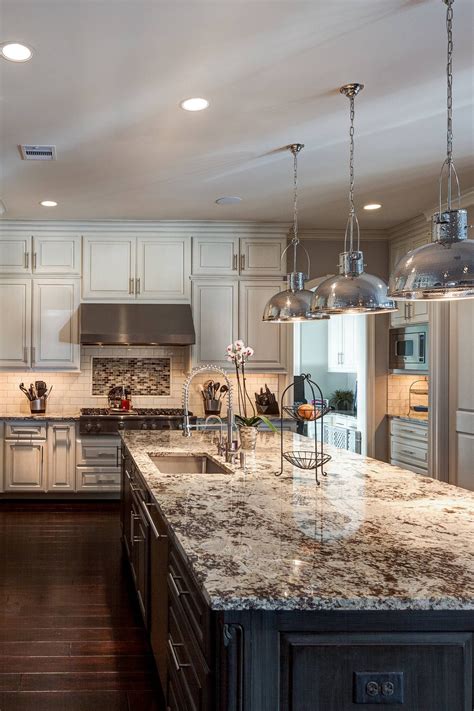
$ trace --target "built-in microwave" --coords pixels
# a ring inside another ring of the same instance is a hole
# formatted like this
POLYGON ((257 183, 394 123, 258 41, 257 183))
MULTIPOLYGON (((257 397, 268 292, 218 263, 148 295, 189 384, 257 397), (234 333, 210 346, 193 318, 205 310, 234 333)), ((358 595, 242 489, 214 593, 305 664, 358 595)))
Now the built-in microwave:
POLYGON ((389 366, 392 371, 408 371, 415 372, 428 370, 428 324, 418 324, 394 329, 390 329, 390 349, 389 366))

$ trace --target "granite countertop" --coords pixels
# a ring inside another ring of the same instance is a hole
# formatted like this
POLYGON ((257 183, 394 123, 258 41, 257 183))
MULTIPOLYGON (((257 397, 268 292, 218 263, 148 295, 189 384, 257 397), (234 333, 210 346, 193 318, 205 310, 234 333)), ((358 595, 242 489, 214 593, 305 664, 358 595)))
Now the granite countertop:
POLYGON ((78 410, 65 411, 60 413, 52 410, 42 414, 32 414, 28 412, 2 413, 0 410, 0 420, 38 420, 47 421, 78 420, 80 415, 78 410))
MULTIPOLYGON (((436 481, 372 459, 326 446, 333 458, 326 466, 327 476, 317 488, 313 474, 285 465, 282 478, 274 475, 280 464, 279 434, 260 432, 256 454, 251 455, 246 471, 231 465, 229 474, 165 474, 158 471, 148 454, 207 453, 218 460, 210 433, 194 432, 190 439, 179 433, 125 432, 122 437, 191 566, 193 573, 213 609, 315 609, 319 610, 474 609, 474 550, 472 543, 474 516, 474 493, 436 481)), ((311 439, 285 432, 285 448, 310 449, 313 445, 311 439)))

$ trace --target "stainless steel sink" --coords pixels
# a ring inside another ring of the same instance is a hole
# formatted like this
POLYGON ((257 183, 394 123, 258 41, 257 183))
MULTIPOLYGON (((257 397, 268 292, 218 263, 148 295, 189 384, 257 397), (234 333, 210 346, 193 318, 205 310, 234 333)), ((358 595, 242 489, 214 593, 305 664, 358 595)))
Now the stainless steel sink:
POLYGON ((232 473, 228 468, 216 462, 207 455, 198 455, 174 454, 172 455, 150 455, 150 459, 161 472, 166 473, 198 474, 219 473, 227 474, 232 473))

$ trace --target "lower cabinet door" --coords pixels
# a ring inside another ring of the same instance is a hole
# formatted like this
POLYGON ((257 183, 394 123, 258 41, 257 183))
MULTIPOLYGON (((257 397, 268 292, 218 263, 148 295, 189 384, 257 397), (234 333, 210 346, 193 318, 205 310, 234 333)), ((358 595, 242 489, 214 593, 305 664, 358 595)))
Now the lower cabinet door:
POLYGON ((75 488, 75 425, 72 423, 57 423, 51 422, 48 427, 48 472, 47 485, 48 491, 73 491, 75 488))
POLYGON ((4 444, 5 454, 5 491, 46 491, 46 486, 45 453, 46 443, 41 441, 12 441, 6 440, 4 444))
POLYGON ((282 711, 353 711, 358 708, 372 708, 370 704, 385 705, 410 711, 469 711, 472 703, 472 666, 471 657, 472 635, 468 633, 424 633, 332 634, 289 633, 281 636, 281 655, 282 711))

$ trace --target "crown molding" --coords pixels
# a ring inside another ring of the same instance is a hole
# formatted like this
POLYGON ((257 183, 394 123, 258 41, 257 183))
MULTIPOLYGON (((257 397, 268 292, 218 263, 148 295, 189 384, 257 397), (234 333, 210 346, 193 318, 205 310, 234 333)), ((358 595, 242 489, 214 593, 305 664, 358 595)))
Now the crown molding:
MULTIPOLYGON (((461 192, 461 196, 460 205, 461 208, 466 208, 474 205, 474 187, 473 187, 461 192)), ((439 212, 439 202, 435 206, 423 211, 424 216, 427 220, 431 220, 432 215, 439 212)), ((442 205, 442 210, 447 208, 446 201, 442 205)), ((457 200, 453 200, 453 202, 457 207, 457 200)))
POLYGON ((290 224, 281 222, 265 223, 246 221, 185 221, 173 220, 161 221, 139 220, 28 220, 0 219, 0 234, 7 232, 30 232, 35 233, 50 232, 72 232, 77 233, 88 232, 117 234, 134 232, 160 234, 192 235, 209 235, 230 234, 236 236, 245 235, 276 236, 287 236, 290 229, 290 224))

